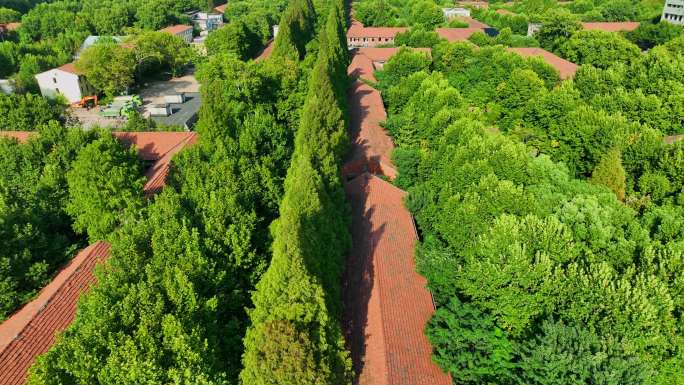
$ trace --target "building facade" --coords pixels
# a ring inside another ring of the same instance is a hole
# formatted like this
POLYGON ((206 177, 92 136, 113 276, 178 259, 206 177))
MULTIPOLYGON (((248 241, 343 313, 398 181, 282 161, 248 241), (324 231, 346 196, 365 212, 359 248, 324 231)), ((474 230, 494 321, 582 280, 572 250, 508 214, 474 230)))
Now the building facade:
POLYGON ((442 8, 442 11, 446 20, 449 21, 457 17, 470 17, 470 10, 465 8, 442 8))
POLYGON ((174 35, 179 37, 187 43, 191 43, 193 40, 193 27, 189 25, 176 25, 167 27, 159 31, 174 35))
POLYGON ((35 75, 42 95, 46 98, 52 99, 60 95, 64 96, 70 103, 74 103, 80 101, 83 97, 96 94, 95 89, 90 85, 82 74, 75 68, 73 62, 35 75))
POLYGON ((366 27, 358 21, 353 21, 351 26, 347 32, 347 40, 349 48, 376 47, 382 45, 389 45, 394 44, 395 36, 399 33, 407 31, 409 28, 399 27, 392 28, 388 27, 366 27))
POLYGON ((673 24, 680 25, 684 25, 684 0, 666 0, 661 19, 662 21, 666 21, 673 24))

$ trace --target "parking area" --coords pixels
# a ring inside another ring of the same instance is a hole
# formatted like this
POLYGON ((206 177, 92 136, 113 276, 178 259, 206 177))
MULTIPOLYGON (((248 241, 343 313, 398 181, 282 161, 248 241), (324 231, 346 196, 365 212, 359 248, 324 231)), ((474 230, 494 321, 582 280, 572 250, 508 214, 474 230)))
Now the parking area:
POLYGON ((164 96, 167 95, 185 93, 199 93, 199 84, 194 75, 194 70, 191 70, 185 75, 181 77, 171 79, 167 81, 158 81, 149 83, 140 88, 140 95, 143 100, 143 105, 148 104, 159 104, 164 102, 164 96))
POLYGON ((147 84, 140 90, 140 94, 142 101, 141 111, 144 117, 149 117, 159 124, 178 126, 183 127, 188 130, 192 128, 197 119, 197 115, 201 104, 199 90, 199 84, 194 75, 194 70, 190 70, 185 76, 171 79, 167 81, 158 81, 147 84), (153 110, 159 110, 159 106, 168 105, 170 114, 167 116, 156 116, 150 112, 153 110), (183 94, 185 100, 181 103, 169 103, 167 97, 183 94))
MULTIPOLYGON (((199 90, 199 84, 194 75, 194 69, 190 69, 186 75, 165 81, 156 81, 142 84, 138 93, 143 104, 137 108, 144 118, 150 118, 159 124, 170 126, 179 126, 188 130, 192 128, 197 119, 198 112, 201 104, 199 90), (166 115, 153 114, 152 111, 159 111, 161 106, 165 106, 168 111, 166 115), (182 94, 181 101, 170 101, 169 98, 178 97, 182 94)), ((105 114, 107 106, 102 105, 90 108, 69 107, 74 126, 79 125, 87 129, 95 127, 104 127, 116 129, 125 125, 127 120, 126 116, 112 117, 102 116, 103 110, 105 114)))
POLYGON ((106 117, 100 116, 101 107, 95 107, 90 109, 74 107, 70 107, 69 110, 72 117, 78 120, 78 122, 73 122, 86 129, 97 127, 113 128, 114 129, 122 127, 126 124, 126 117, 106 117))

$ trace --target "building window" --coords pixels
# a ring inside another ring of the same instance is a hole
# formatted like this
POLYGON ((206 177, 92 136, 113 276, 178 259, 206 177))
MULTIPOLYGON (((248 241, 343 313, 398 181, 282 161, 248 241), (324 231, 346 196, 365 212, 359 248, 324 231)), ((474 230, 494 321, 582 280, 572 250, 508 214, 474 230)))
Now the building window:
POLYGON ((59 95, 60 91, 59 88, 55 88, 56 93, 58 93, 59 95))
POLYGON ((56 84, 57 82, 57 81, 56 77, 53 77, 53 83, 56 84))

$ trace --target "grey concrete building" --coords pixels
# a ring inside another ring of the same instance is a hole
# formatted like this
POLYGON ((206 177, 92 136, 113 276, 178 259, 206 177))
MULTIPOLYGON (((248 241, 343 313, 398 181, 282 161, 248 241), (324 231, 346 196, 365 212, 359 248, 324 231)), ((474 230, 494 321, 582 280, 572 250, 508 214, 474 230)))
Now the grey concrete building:
POLYGON ((661 21, 666 21, 673 24, 680 25, 684 25, 684 0, 666 0, 661 19, 661 21))

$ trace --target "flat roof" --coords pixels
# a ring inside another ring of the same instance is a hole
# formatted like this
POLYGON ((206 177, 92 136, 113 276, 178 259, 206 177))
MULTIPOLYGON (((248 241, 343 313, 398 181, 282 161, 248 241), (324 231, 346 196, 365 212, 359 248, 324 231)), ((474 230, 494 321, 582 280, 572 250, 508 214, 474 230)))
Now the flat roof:
POLYGON ((161 124, 185 127, 189 129, 195 123, 201 104, 200 93, 190 92, 184 92, 186 101, 182 104, 170 103, 172 114, 168 116, 152 116, 151 118, 156 122, 161 124))

